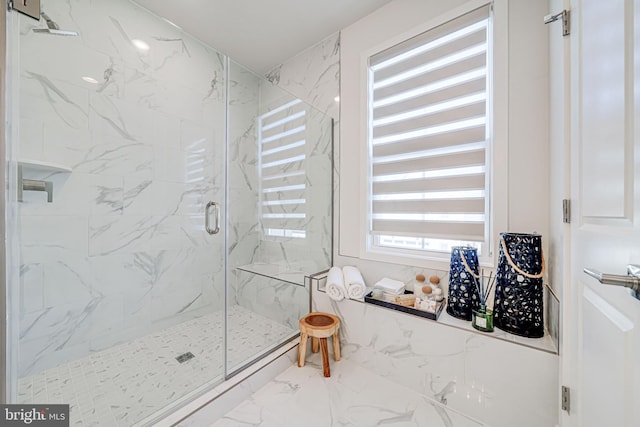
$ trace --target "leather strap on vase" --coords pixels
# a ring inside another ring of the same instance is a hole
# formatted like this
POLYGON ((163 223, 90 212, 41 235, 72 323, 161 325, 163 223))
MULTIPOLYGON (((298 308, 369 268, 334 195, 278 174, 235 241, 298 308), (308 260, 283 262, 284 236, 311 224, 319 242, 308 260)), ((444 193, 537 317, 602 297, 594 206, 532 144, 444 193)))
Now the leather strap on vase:
POLYGON ((460 254, 461 254, 462 261, 467 272, 477 279, 481 278, 479 274, 475 274, 471 268, 469 266, 467 262, 465 254, 461 250, 460 254))
POLYGON ((518 273, 528 278, 533 279, 538 279, 543 277, 545 270, 545 262, 544 253, 541 248, 541 254, 542 268, 539 274, 530 274, 525 272, 518 267, 512 259, 507 249, 506 243, 504 239, 505 238, 501 238, 501 246, 506 259, 510 266, 518 273))

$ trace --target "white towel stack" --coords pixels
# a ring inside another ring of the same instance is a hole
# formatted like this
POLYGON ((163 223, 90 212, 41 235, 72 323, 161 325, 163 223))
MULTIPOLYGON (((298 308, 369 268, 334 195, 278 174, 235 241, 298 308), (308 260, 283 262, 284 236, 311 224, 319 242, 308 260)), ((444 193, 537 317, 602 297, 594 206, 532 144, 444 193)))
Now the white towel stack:
POLYGON ((342 269, 338 267, 332 267, 329 271, 327 278, 327 282, 326 291, 330 298, 336 301, 340 301, 345 298, 348 294, 347 289, 345 286, 344 278, 342 269))
POLYGON ((388 278, 385 277, 379 281, 374 285, 374 288, 382 289, 386 294, 399 295, 403 294, 405 289, 405 285, 403 282, 388 278))
POLYGON ((347 289, 348 297, 355 300, 363 300, 366 292, 366 286, 363 278, 358 268, 351 266, 343 266, 344 282, 347 289))

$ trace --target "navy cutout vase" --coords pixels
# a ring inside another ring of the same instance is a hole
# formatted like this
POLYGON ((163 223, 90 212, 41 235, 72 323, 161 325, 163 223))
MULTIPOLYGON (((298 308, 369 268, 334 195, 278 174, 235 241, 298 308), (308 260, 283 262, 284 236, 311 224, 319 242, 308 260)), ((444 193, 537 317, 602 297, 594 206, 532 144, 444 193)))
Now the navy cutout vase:
POLYGON ((472 320, 472 310, 480 308, 479 297, 473 275, 478 276, 478 270, 479 266, 477 253, 477 249, 473 247, 459 246, 452 248, 450 266, 448 300, 446 311, 452 316, 465 320, 472 320))
POLYGON ((501 237, 495 291, 494 314, 494 326, 512 334, 532 338, 539 338, 544 336, 543 302, 543 287, 544 259, 542 249, 542 239, 540 235, 513 233, 502 233, 501 237))

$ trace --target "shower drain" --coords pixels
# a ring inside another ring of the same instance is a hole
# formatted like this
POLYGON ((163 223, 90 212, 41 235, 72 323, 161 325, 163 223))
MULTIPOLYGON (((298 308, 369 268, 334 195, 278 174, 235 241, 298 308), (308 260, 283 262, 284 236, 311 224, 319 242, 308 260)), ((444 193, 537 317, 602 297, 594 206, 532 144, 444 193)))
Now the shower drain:
POLYGON ((183 363, 195 357, 195 355, 194 354, 190 352, 186 352, 186 353, 180 355, 176 357, 176 359, 179 363, 183 363))

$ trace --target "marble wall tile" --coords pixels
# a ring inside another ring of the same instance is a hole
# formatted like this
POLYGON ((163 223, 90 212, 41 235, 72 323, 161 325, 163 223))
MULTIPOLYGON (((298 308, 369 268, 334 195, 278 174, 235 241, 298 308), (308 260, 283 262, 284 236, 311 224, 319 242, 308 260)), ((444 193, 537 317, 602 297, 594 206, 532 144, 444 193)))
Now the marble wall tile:
POLYGON ((20 285, 23 290, 20 295, 20 312, 25 314, 44 309, 44 268, 42 264, 36 263, 22 265, 20 275, 21 281, 20 285))
POLYGON ((20 155, 24 158, 34 158, 40 155, 43 151, 44 147, 43 143, 44 123, 38 118, 32 118, 23 114, 19 121, 23 124, 23 129, 21 131, 20 155))
POLYGON ((24 250, 32 253, 33 257, 29 257, 27 261, 32 262, 36 260, 36 252, 40 251, 44 252, 53 251, 61 249, 83 253, 88 252, 88 237, 86 232, 88 224, 87 218, 83 216, 61 215, 25 215, 20 217, 20 230, 21 242, 24 250))
POLYGON ((275 279, 271 279, 249 272, 235 269, 230 279, 235 290, 236 300, 239 305, 297 331, 299 319, 309 312, 309 289, 299 285, 275 279))
POLYGON ((48 74, 46 69, 41 72, 33 71, 23 67, 20 74, 21 78, 20 92, 21 96, 20 111, 22 116, 31 116, 46 121, 60 120, 70 127, 75 129, 86 127, 89 113, 89 91, 85 88, 74 84, 67 80, 54 78, 48 74))
POLYGON ((155 110, 152 110, 152 137, 151 144, 176 148, 181 146, 181 121, 178 117, 155 110))
MULTIPOLYGON (((301 125, 306 126, 303 135, 305 141, 304 150, 305 159, 299 167, 305 174, 304 183, 306 188, 296 197, 304 198, 305 203, 297 209, 306 215, 303 220, 298 219, 284 220, 279 223, 282 228, 289 229, 305 228, 306 234, 305 238, 285 238, 264 236, 260 242, 259 261, 270 264, 280 264, 288 268, 302 264, 311 264, 318 267, 306 273, 310 274, 329 267, 331 263, 331 225, 331 152, 332 148, 331 129, 331 120, 323 113, 311 107, 305 106, 301 108, 299 104, 277 113, 284 118, 292 113, 304 112, 304 118, 286 123, 281 130, 285 131, 301 125)), ((278 86, 263 81, 260 87, 261 112, 266 113, 298 99, 278 86)), ((270 168, 270 174, 288 173, 290 164, 270 168)), ((287 191, 281 191, 276 198, 284 199, 292 197, 287 191)), ((290 68, 288 63, 279 68, 284 69, 290 68)), ((305 59, 307 57, 297 57, 293 60, 305 59)), ((288 207, 286 213, 292 213, 288 207)), ((299 184, 298 180, 290 183, 299 184)), ((287 184, 286 179, 282 184, 287 184)))
POLYGON ((154 194, 153 190, 154 184, 154 170, 150 168, 146 168, 127 175, 123 177, 123 215, 151 215, 153 212, 153 206, 154 194))
POLYGON ((229 220, 225 222, 227 229, 228 273, 227 300, 230 305, 238 304, 237 287, 232 285, 235 267, 256 262, 260 238, 258 199, 259 185, 258 181, 257 136, 256 124, 259 108, 259 77, 230 60, 228 98, 228 136, 229 140, 227 174, 228 178, 227 211, 229 220))
POLYGON ((122 176, 90 175, 88 194, 90 202, 89 206, 91 215, 122 215, 124 203, 124 179, 122 176))
MULTIPOLYGON (((265 260, 274 262, 280 252, 284 253, 287 264, 292 265, 299 263, 312 264, 315 272, 323 270, 331 265, 333 256, 328 248, 332 247, 332 236, 331 211, 336 212, 333 206, 331 186, 336 184, 337 179, 331 180, 331 166, 338 156, 339 141, 330 133, 334 128, 328 117, 339 120, 339 103, 335 100, 339 96, 340 68, 339 56, 340 34, 336 33, 326 39, 304 51, 267 73, 266 78, 280 90, 284 90, 315 108, 307 109, 309 129, 307 133, 309 158, 305 167, 307 171, 306 181, 309 187, 308 202, 307 209, 309 213, 307 228, 308 243, 306 247, 298 242, 264 242, 260 248, 265 260), (328 157, 321 153, 331 153, 328 157)), ((273 100, 278 99, 278 91, 264 84, 262 98, 273 100)))
POLYGON ((92 134, 97 134, 102 136, 119 137, 127 141, 131 144, 148 142, 151 138, 152 132, 151 128, 152 120, 151 109, 141 108, 134 100, 113 98, 101 93, 91 93, 89 100, 89 124, 92 134))
POLYGON ((339 94, 340 63, 339 59, 340 51, 340 33, 335 33, 321 42, 313 46, 270 71, 266 76, 270 82, 287 91, 337 120, 339 116, 339 104, 335 99, 339 94))

